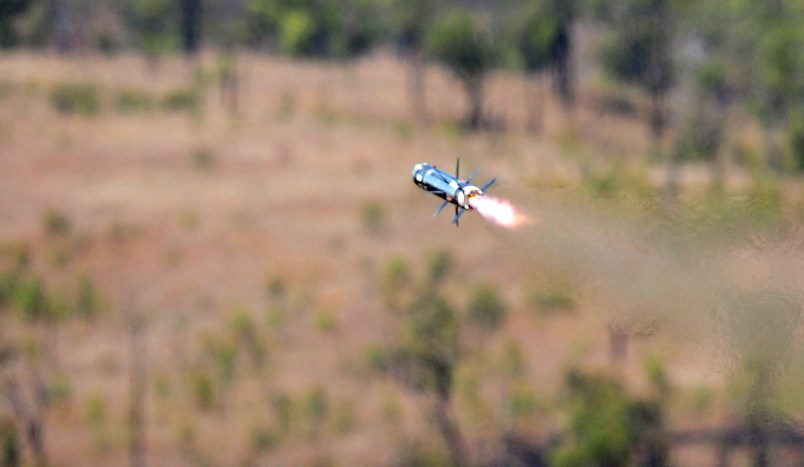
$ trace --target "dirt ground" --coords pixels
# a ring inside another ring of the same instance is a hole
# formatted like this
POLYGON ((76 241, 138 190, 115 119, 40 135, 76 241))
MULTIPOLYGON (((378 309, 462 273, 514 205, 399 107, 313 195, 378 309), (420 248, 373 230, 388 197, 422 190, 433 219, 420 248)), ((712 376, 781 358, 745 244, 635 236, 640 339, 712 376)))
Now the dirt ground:
MULTIPOLYGON (((526 382, 542 406, 532 430, 543 436, 563 422, 553 409, 566 367, 575 362, 609 369, 610 300, 594 289, 573 290, 574 312, 538 319, 529 295, 554 286, 558 275, 533 261, 540 254, 522 246, 529 230, 511 233, 467 212, 458 230, 449 224, 450 216, 430 217, 438 202, 409 181, 412 165, 425 160, 451 169, 459 156, 466 172, 481 166, 480 182, 496 176, 495 194, 512 200, 537 222, 524 229, 543 229, 534 201, 556 196, 579 185, 578 159, 592 147, 609 159, 637 159, 646 148, 646 130, 639 122, 623 117, 601 116, 583 103, 569 116, 548 96, 542 134, 525 133, 521 78, 503 73, 493 76, 486 97, 487 107, 510 131, 467 134, 452 122, 460 119, 464 98, 451 76, 434 67, 428 71, 427 97, 433 123, 423 127, 410 117, 406 96, 406 67, 386 53, 349 65, 291 62, 254 55, 240 56, 241 98, 238 111, 232 114, 220 101, 214 79, 217 58, 211 52, 201 60, 210 77, 202 110, 195 113, 156 109, 126 114, 115 109, 115 93, 132 87, 157 97, 192 82, 195 64, 169 57, 153 70, 135 55, 60 57, 17 52, 0 56, 0 243, 25 241, 32 247, 34 268, 45 276, 49 289, 70 288, 81 274, 93 278, 107 312, 97 323, 71 322, 63 324, 57 347, 58 373, 69 379, 69 396, 49 412, 45 442, 54 465, 125 465, 131 357, 126 315, 144 315, 148 382, 146 429, 148 463, 152 465, 303 465, 326 459, 340 465, 375 465, 392 462, 407 443, 432 439, 435 432, 424 417, 419 398, 366 368, 367 348, 392 342, 399 331, 382 298, 380 281, 389 257, 404 257, 419 282, 425 276, 428 254, 447 249, 456 261, 445 293, 462 309, 476 283, 498 284, 509 308, 504 328, 484 337, 467 367, 467 374, 496 375, 509 345, 516 341, 527 358, 526 382), (196 406, 193 379, 209 363, 204 346, 230 331, 236 314, 252 316, 267 347, 267 365, 255 369, 244 355, 238 356, 235 380, 220 398, 222 407, 204 411, 196 406), (343 412, 348 428, 298 429, 259 451, 261 428, 273 434, 277 395, 287 394, 299 401, 314 388, 325 388, 332 420, 343 412), (101 94, 101 110, 94 116, 63 115, 54 110, 48 97, 53 85, 70 81, 95 82, 101 94), (45 232, 43 216, 54 210, 65 213, 72 225, 68 241, 45 232), (99 397, 107 407, 101 420, 90 421, 88 402, 99 397), (286 289, 284 299, 270 296, 269 283, 279 280, 286 289), (367 217, 372 205, 382 213, 375 224, 367 217)), ((709 344, 687 345, 645 336, 634 339, 618 369, 637 389, 644 387, 641 366, 645 353, 662 354, 674 381, 685 390, 719 391, 724 375, 709 344)), ((488 414, 475 420, 458 406, 469 440, 482 440, 506 421, 498 409, 505 403, 503 384, 490 375, 480 391, 488 414)), ((722 419, 725 409, 718 405, 683 419, 702 426, 722 419)), ((19 338, 32 330, 7 327, 4 338, 19 338)), ((705 459, 710 454, 690 451, 690 459, 705 459)))

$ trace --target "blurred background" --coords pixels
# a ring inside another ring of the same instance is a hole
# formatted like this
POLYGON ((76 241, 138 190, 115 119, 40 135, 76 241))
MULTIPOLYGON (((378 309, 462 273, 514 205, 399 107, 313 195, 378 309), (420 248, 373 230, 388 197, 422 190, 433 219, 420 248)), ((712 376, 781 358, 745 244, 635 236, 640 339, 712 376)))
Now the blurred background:
POLYGON ((0 465, 21 465, 519 465, 523 466, 804 465, 804 329, 801 293, 804 281, 804 5, 801 1, 569 0, 0 0, 0 465), (448 214, 431 218, 439 200, 413 186, 411 166, 425 161, 451 171, 458 157, 465 173, 482 167, 477 183, 499 178, 489 193, 511 201, 530 222, 514 230, 495 226, 471 212, 456 230, 448 214))

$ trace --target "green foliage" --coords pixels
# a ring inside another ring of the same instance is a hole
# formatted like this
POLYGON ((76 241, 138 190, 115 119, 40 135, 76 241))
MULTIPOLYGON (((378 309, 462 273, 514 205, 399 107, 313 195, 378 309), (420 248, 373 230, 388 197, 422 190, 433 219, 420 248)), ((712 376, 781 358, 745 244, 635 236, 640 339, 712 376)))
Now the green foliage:
POLYGON ((58 375, 50 384, 47 391, 49 400, 55 404, 67 402, 71 398, 73 390, 71 381, 67 375, 58 375))
POLYGON ((467 127, 475 129, 480 127, 483 122, 482 97, 482 89, 485 76, 499 62, 500 54, 487 31, 473 15, 463 11, 456 11, 434 25, 427 34, 426 47, 429 54, 449 68, 462 83, 466 92, 469 103, 467 114, 464 122, 467 127))
POLYGON ((72 227, 72 224, 69 218, 64 212, 56 210, 48 210, 44 215, 43 222, 47 235, 59 236, 63 236, 69 233, 72 227))
POLYGON ((22 456, 20 442, 17 429, 13 421, 9 418, 3 417, 0 421, 0 465, 10 467, 18 467, 21 463, 22 456))
POLYGON ((276 417, 276 422, 281 434, 288 434, 294 425, 295 415, 295 410, 293 402, 289 395, 283 393, 275 395, 272 399, 272 405, 274 413, 276 417))
POLYGON ((342 0, 338 2, 331 2, 323 0, 252 0, 249 5, 249 36, 252 43, 276 42, 284 53, 298 57, 327 57, 350 58, 366 52, 379 36, 381 29, 380 3, 375 0, 342 0))
POLYGON ((21 318, 30 322, 45 318, 47 311, 47 301, 43 282, 38 278, 35 277, 23 279, 16 287, 14 301, 21 318))
POLYGON ((515 385, 510 394, 507 401, 509 415, 516 421, 530 421, 543 409, 542 405, 534 391, 525 384, 521 383, 515 385))
POLYGON ((382 204, 377 201, 369 201, 363 205, 361 215, 365 228, 372 233, 376 233, 382 230, 385 220, 385 210, 382 204))
POLYGON ((521 23, 517 29, 515 42, 523 65, 527 72, 536 72, 544 70, 551 63, 552 55, 552 50, 557 39, 559 31, 559 19, 552 10, 552 3, 546 0, 530 1, 519 19, 521 23))
POLYGON ((441 284, 453 270, 454 266, 454 259, 452 253, 447 250, 440 249, 440 250, 431 251, 427 257, 428 281, 435 287, 441 284))
POLYGON ((264 453, 269 451, 278 445, 279 441, 275 433, 270 429, 262 425, 252 427, 250 434, 251 444, 251 449, 257 453, 264 453))
POLYGON ((92 83, 69 82, 55 85, 51 91, 50 96, 51 105, 60 113, 67 114, 74 114, 84 116, 93 116, 100 112, 100 93, 96 85, 92 83))
POLYGON ((506 305, 502 296, 498 288, 492 284, 480 284, 473 289, 472 294, 468 308, 468 316, 471 321, 484 329, 491 330, 498 328, 504 322, 506 315, 506 305))
POLYGON ((106 421, 107 415, 107 405, 105 400, 101 394, 93 394, 88 396, 85 402, 85 418, 87 422, 91 427, 96 428, 103 426, 106 421))
POLYGON ((201 112, 202 106, 202 96, 200 91, 194 87, 178 88, 167 93, 163 98, 161 104, 164 109, 177 112, 188 112, 194 114, 201 112))
POLYGON ((392 308, 398 308, 401 304, 400 302, 404 291, 411 285, 412 277, 408 264, 404 257, 400 256, 394 256, 385 261, 381 279, 381 292, 386 305, 392 308))
POLYGON ((337 327, 337 315, 335 311, 329 308, 320 308, 313 314, 313 322, 317 330, 324 332, 331 332, 337 327))
POLYGON ((242 309, 237 309, 232 318, 232 328, 235 341, 246 348, 253 364, 256 368, 260 368, 265 364, 267 349, 259 333, 252 317, 248 310, 242 309))
POLYGON ((455 11, 433 26, 427 37, 427 50, 433 57, 442 62, 457 76, 463 80, 478 80, 496 64, 496 52, 490 36, 475 17, 465 11, 455 11))
POLYGON ((287 293, 287 287, 285 282, 283 278, 279 277, 273 277, 266 281, 266 288, 267 296, 271 299, 277 301, 281 301, 286 297, 287 293))
POLYGON ((521 378, 526 375, 527 366, 526 358, 519 343, 513 340, 506 343, 504 350, 503 360, 501 366, 506 375, 512 378, 517 379, 521 378))
POLYGON ((5 0, 0 7, 0 48, 7 48, 16 44, 18 39, 14 26, 14 22, 15 18, 21 15, 34 3, 30 0, 5 0))
POLYGON ((298 9, 294 9, 287 12, 282 18, 280 25, 280 45, 283 52, 292 56, 307 56, 311 55, 315 52, 316 44, 316 33, 314 20, 308 11, 298 9))
POLYGON ((407 383, 417 390, 432 391, 444 397, 451 392, 454 373, 460 351, 460 324, 453 308, 444 298, 434 291, 425 291, 412 305, 406 320, 404 339, 398 357, 409 377, 407 383))
POLYGON ((542 313, 557 311, 570 311, 574 309, 575 303, 571 294, 566 290, 560 287, 553 287, 547 290, 533 290, 531 294, 531 302, 538 311, 542 313))
POLYGON ((126 113, 145 112, 153 110, 156 106, 153 96, 146 92, 138 89, 130 88, 126 89, 123 89, 118 92, 115 101, 115 105, 117 110, 122 113, 126 113))
POLYGON ((217 404, 217 399, 218 397, 217 390, 212 377, 207 372, 197 371, 192 373, 191 378, 193 398, 197 407, 202 410, 212 410, 217 404))
POLYGON ((324 388, 320 386, 315 386, 308 389, 304 395, 302 403, 302 409, 304 414, 311 429, 317 430, 322 423, 326 420, 330 412, 330 403, 329 398, 324 388))
POLYGON ((16 297, 17 291, 17 287, 20 282, 21 278, 18 272, 14 271, 10 271, 6 272, 0 273, 0 309, 9 303, 16 297))
POLYGON ((802 109, 791 118, 786 131, 786 141, 795 169, 800 172, 804 172, 804 109, 802 109))
POLYGON ((129 4, 125 16, 132 29, 137 35, 138 46, 149 60, 157 60, 160 55, 175 47, 178 41, 178 10, 170 0, 132 0, 129 4))
POLYGON ((332 428, 335 434, 341 436, 348 434, 354 429, 356 422, 355 404, 350 400, 342 400, 334 408, 332 416, 332 428))
POLYGON ((567 376, 567 386, 571 406, 569 428, 571 436, 563 442, 553 454, 551 464, 558 466, 573 466, 594 465, 609 466, 628 465, 630 457, 630 440, 632 435, 629 423, 629 403, 627 394, 622 386, 612 378, 601 375, 587 374, 573 370, 567 376))
POLYGON ((192 153, 192 165, 196 170, 203 171, 207 171, 211 169, 215 164, 215 156, 209 148, 204 147, 200 147, 195 149, 192 153))
POLYGON ((79 278, 76 303, 76 310, 81 319, 90 320, 97 317, 101 312, 101 301, 93 281, 88 275, 81 275, 79 278))

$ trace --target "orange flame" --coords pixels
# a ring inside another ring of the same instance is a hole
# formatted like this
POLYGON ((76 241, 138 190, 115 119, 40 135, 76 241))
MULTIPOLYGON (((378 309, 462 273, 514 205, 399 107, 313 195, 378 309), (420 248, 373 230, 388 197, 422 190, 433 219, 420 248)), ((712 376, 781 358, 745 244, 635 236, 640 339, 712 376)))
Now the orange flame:
POLYGON ((518 213, 511 203, 506 200, 500 199, 486 195, 471 198, 469 202, 471 206, 483 217, 501 226, 508 228, 516 228, 530 221, 526 216, 518 213))

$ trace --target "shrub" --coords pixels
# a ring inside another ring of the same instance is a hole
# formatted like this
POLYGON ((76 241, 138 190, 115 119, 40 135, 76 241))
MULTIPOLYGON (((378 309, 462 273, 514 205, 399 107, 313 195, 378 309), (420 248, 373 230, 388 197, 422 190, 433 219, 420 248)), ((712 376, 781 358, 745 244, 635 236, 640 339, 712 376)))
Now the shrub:
POLYGON ((304 412, 311 426, 315 427, 325 420, 329 416, 330 405, 327 393, 322 386, 314 386, 309 389, 304 396, 303 405, 304 412))
POLYGON ((91 278, 86 275, 82 275, 79 279, 76 306, 76 311, 81 318, 88 320, 95 318, 100 314, 101 310, 100 301, 94 283, 91 278))
POLYGON ((0 465, 11 467, 21 465, 21 456, 22 458, 20 443, 17 429, 13 421, 7 418, 0 419, 0 465))
POLYGON ((325 332, 329 332, 335 329, 337 322, 337 317, 336 313, 332 309, 326 308, 322 308, 315 312, 313 319, 314 324, 316 328, 320 331, 325 332))
POLYGON ((363 205, 362 212, 362 218, 365 228, 370 232, 374 233, 378 232, 382 229, 385 217, 385 211, 383 207, 379 202, 373 201, 369 201, 363 205))
POLYGON ((200 171, 204 170, 208 170, 212 168, 215 163, 215 157, 213 153, 207 148, 196 148, 192 153, 192 164, 194 168, 200 171))
POLYGON ((262 425, 252 427, 250 435, 252 450, 257 453, 263 453, 269 451, 279 443, 276 435, 272 430, 262 425))
POLYGON ((399 306, 400 299, 403 290, 411 284, 412 278, 408 265, 404 257, 400 256, 393 256, 387 260, 384 266, 381 281, 381 292, 386 303, 390 307, 394 308, 399 306))
POLYGON ((83 116, 92 116, 97 114, 100 110, 100 94, 96 85, 89 83, 63 83, 55 86, 52 90, 50 96, 51 105, 60 113, 69 114, 75 114, 83 116))
POLYGON ((285 298, 287 292, 286 287, 285 281, 280 277, 274 277, 267 281, 266 289, 268 297, 274 300, 281 300, 285 298))
POLYGON ((285 14, 280 23, 280 44, 284 53, 293 56, 301 56, 314 54, 315 48, 315 23, 310 13, 304 10, 299 9, 292 10, 285 14))
POLYGON ((274 396, 272 400, 272 405, 276 418, 276 423, 279 429, 282 434, 288 434, 291 430, 294 424, 294 405, 290 396, 284 393, 281 393, 274 396))
POLYGON ((152 95, 149 94, 144 91, 136 89, 123 89, 118 92, 115 103, 117 110, 122 113, 144 112, 153 110, 155 107, 155 100, 152 95))
POLYGON ((196 113, 200 112, 201 108, 202 99, 199 91, 192 88, 180 88, 167 93, 163 98, 161 103, 163 108, 170 111, 196 113))
POLYGON ((0 308, 9 303, 16 295, 16 290, 20 280, 19 274, 15 271, 8 271, 10 272, 0 273, 0 308))
POLYGON ((107 414, 106 413, 107 409, 106 402, 102 396, 98 394, 92 394, 85 400, 85 418, 88 424, 93 427, 99 427, 105 423, 107 414))
POLYGON ((428 271, 429 281, 433 283, 433 285, 438 285, 451 273, 454 266, 454 260, 452 254, 446 250, 438 250, 430 253, 428 257, 428 271))
POLYGON ((575 305, 573 298, 567 291, 561 288, 554 288, 544 291, 536 290, 531 293, 531 301, 538 311, 542 312, 565 311, 569 311, 573 309, 575 305))
POLYGON ((468 315, 470 320, 482 328, 490 330, 496 329, 505 320, 506 306, 502 297, 497 287, 491 284, 480 284, 473 290, 468 309, 468 315))
POLYGON ((72 224, 68 216, 64 212, 56 210, 49 210, 44 214, 43 221, 44 226, 47 234, 57 236, 62 236, 68 234, 72 228, 72 224))
POLYGON ((217 401, 217 392, 212 378, 205 372, 199 372, 192 373, 192 386, 194 399, 197 407, 203 410, 209 410, 215 408, 217 401))
POLYGON ((332 427, 336 435, 344 435, 352 431, 356 423, 355 404, 350 400, 343 400, 334 408, 332 419, 332 427))
POLYGON ((34 321, 38 319, 44 318, 47 306, 43 282, 37 278, 30 278, 20 282, 15 291, 15 303, 22 318, 28 321, 34 321))

